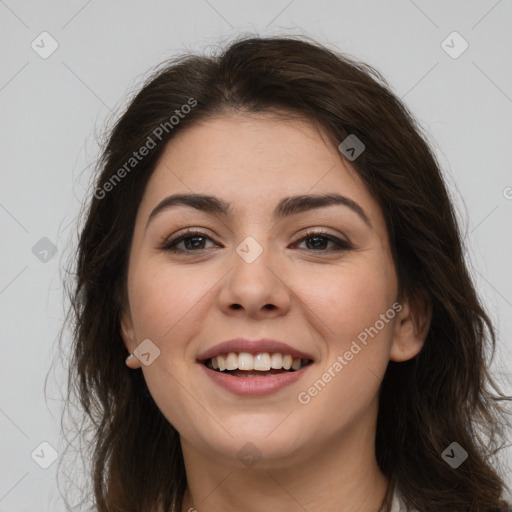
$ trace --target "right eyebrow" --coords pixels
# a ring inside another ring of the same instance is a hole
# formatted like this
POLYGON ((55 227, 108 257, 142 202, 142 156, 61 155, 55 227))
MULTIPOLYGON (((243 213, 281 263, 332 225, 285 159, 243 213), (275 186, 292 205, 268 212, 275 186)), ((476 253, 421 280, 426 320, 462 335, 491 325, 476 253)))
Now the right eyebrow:
MULTIPOLYGON (((283 199, 278 203, 273 212, 273 219, 280 220, 289 216, 294 215, 315 209, 336 205, 346 206, 356 213, 369 227, 373 227, 365 211, 358 203, 347 197, 338 194, 330 193, 332 194, 314 195, 300 195, 287 197, 283 199)), ((219 215, 226 217, 232 216, 231 204, 218 197, 202 194, 174 194, 163 199, 153 210, 149 216, 146 225, 146 229, 150 222, 160 213, 168 209, 178 205, 194 208, 203 212, 219 215)))

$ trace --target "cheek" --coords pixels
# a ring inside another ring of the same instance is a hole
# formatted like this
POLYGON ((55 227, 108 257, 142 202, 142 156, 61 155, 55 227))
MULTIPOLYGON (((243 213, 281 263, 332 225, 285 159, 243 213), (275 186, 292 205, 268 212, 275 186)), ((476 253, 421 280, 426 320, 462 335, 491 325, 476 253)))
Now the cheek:
POLYGON ((301 404, 306 405, 305 412, 313 416, 317 414, 325 416, 324 411, 329 410, 323 427, 336 433, 341 425, 346 425, 367 411, 371 403, 376 400, 381 380, 388 364, 396 313, 393 307, 396 299, 394 281, 386 279, 384 274, 367 269, 363 272, 340 273, 326 281, 323 293, 317 292, 314 313, 322 320, 316 325, 327 325, 329 329, 323 328, 324 346, 325 351, 317 373, 306 382, 298 399, 301 404))
MULTIPOLYGON (((391 308, 396 298, 396 281, 393 274, 376 265, 364 264, 328 272, 321 278, 317 275, 314 282, 308 283, 305 288, 309 303, 314 312, 323 322, 327 329, 327 338, 341 349, 362 331, 367 328, 374 325, 381 315, 391 308)), ((382 331, 389 331, 389 323, 382 331)))
POLYGON ((132 317, 139 342, 148 337, 159 349, 161 355, 150 365, 141 367, 149 391, 156 404, 170 423, 181 432, 190 428, 189 421, 192 416, 195 423, 200 424, 205 410, 190 400, 190 393, 183 390, 190 388, 187 375, 188 367, 183 361, 187 340, 193 337, 198 324, 196 316, 200 308, 200 301, 205 299, 205 294, 213 285, 206 279, 199 279, 197 271, 193 271, 191 267, 177 271, 170 266, 155 262, 150 263, 149 258, 142 264, 134 264, 130 269, 128 284, 132 317))
POLYGON ((129 278, 130 305, 137 332, 140 337, 164 341, 176 337, 176 331, 186 323, 186 318, 205 296, 206 291, 212 287, 208 285, 208 280, 198 278, 199 273, 190 267, 186 269, 182 268, 178 271, 169 266, 159 264, 135 266, 129 278))

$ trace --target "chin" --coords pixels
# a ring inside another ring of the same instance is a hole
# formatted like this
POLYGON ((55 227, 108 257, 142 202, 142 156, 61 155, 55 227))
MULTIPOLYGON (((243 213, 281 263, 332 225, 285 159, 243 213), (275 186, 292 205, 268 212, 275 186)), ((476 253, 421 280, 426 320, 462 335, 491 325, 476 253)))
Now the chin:
POLYGON ((309 452, 312 447, 312 442, 308 440, 303 428, 297 428, 287 425, 285 429, 278 426, 284 418, 280 417, 276 422, 260 423, 259 427, 251 424, 245 418, 245 423, 236 429, 226 428, 234 437, 224 436, 214 439, 205 432, 200 443, 208 445, 202 451, 210 451, 215 458, 224 459, 225 463, 230 465, 234 463, 238 466, 256 467, 262 469, 288 467, 308 457, 309 452))

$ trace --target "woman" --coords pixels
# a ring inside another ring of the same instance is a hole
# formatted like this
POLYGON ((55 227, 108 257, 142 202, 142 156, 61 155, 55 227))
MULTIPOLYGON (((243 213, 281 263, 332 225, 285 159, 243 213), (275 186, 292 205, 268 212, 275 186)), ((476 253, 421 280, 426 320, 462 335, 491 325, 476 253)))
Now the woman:
POLYGON ((438 164, 416 122, 373 68, 311 42, 293 38, 249 38, 236 41, 217 57, 183 56, 158 69, 132 101, 109 135, 79 245, 76 286, 72 300, 76 326, 72 372, 82 405, 94 423, 92 473, 97 511, 371 511, 506 511, 505 484, 489 457, 496 452, 508 421, 503 397, 487 371, 495 340, 493 328, 478 299, 466 267, 458 225, 438 164))

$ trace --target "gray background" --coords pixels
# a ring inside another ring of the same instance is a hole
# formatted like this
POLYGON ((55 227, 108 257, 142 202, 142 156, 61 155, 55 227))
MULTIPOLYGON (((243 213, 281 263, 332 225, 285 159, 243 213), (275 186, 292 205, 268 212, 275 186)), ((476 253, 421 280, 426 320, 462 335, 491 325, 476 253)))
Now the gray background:
MULTIPOLYGON (((305 34, 371 64, 381 71, 430 135, 458 208, 472 271, 485 305, 498 326, 499 343, 493 370, 511 393, 512 271, 510 266, 512 197, 510 153, 512 129, 512 0, 429 2, 422 0, 363 1, 289 0, 251 2, 230 0, 154 1, 150 2, 82 0, 54 1, 0 0, 0 94, 2 159, 0 197, 1 248, 0 298, 2 362, 0 394, 0 512, 64 510, 56 483, 57 461, 44 470, 40 465, 51 463, 51 448, 39 444, 46 441, 61 455, 60 398, 65 379, 62 367, 50 375, 45 402, 44 382, 57 351, 55 343, 64 317, 62 267, 73 254, 72 245, 77 213, 90 185, 90 171, 99 151, 96 139, 149 69, 175 53, 188 50, 208 51, 242 33, 266 35, 305 34), (60 46, 45 60, 39 54, 51 50, 51 40, 41 32, 47 31, 60 46), (457 31, 470 46, 459 56, 465 42, 451 32, 457 31)), ((511 449, 502 456, 510 465, 511 449)), ((512 484, 510 469, 506 479, 512 484)))

